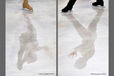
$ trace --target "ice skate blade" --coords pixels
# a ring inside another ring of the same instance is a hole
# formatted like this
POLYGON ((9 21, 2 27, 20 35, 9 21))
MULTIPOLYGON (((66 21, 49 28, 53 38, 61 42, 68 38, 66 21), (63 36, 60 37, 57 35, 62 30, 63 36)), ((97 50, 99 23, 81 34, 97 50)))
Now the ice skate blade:
POLYGON ((68 10, 67 12, 62 12, 62 11, 60 12, 64 14, 68 14, 72 13, 72 10, 68 10))
POLYGON ((101 9, 106 7, 104 6, 99 5, 97 6, 92 6, 92 8, 96 8, 101 9))
POLYGON ((33 10, 30 10, 26 8, 23 8, 24 12, 31 13, 33 13, 33 10))

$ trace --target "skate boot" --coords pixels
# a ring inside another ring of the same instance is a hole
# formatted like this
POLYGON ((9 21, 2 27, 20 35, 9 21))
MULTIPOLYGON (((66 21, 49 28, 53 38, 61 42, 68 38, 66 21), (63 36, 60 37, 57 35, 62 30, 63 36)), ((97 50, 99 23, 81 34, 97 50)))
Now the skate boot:
POLYGON ((62 13, 63 11, 64 13, 72 10, 72 8, 70 8, 66 6, 66 7, 62 9, 62 13))
POLYGON ((69 1, 66 7, 62 9, 62 12, 66 13, 67 12, 72 10, 74 3, 75 5, 76 0, 69 0, 69 1))
POLYGON ((23 8, 26 8, 33 11, 33 8, 28 4, 28 0, 24 0, 23 4, 23 8))
POLYGON ((99 6, 97 5, 104 6, 104 1, 102 0, 96 0, 98 1, 91 4, 94 6, 99 6))

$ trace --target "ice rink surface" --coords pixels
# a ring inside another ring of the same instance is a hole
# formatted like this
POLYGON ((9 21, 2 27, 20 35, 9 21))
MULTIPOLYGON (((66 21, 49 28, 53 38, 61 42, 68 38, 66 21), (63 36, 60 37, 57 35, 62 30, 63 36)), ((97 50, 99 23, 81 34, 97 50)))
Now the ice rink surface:
POLYGON ((6 76, 44 76, 44 74, 50 76, 54 76, 56 75, 55 71, 56 71, 56 49, 56 1, 54 0, 29 0, 29 4, 33 7, 33 13, 29 11, 25 10, 22 9, 22 0, 7 0, 6 3, 6 76))
POLYGON ((76 4, 75 4, 73 9, 72 12, 65 13, 61 13, 61 9, 64 8, 68 1, 69 0, 59 0, 58 5, 59 3, 58 16, 58 27, 59 31, 58 35, 59 39, 59 51, 58 49, 59 55, 58 57, 59 61, 59 76, 109 76, 108 73, 108 55, 109 51, 108 42, 109 36, 108 32, 109 27, 108 20, 108 0, 104 0, 105 6, 105 7, 93 7, 92 8, 91 3, 96 1, 94 0, 77 0, 76 4))
MULTIPOLYGON (((56 23, 56 1, 54 0, 29 0, 30 5, 33 7, 33 13, 29 11, 25 10, 22 9, 22 0, 6 0, 6 76, 46 76, 44 75, 40 75, 42 74, 51 73, 47 76, 56 76, 56 23), (18 54, 23 53, 23 56, 22 56, 18 54), (22 51, 24 48, 24 54, 22 51), (22 61, 20 60, 23 59, 22 61)), ((108 0, 104 0, 105 4, 105 8, 97 7, 92 7, 91 4, 95 0, 78 0, 75 5, 72 12, 66 13, 61 13, 61 9, 67 4, 68 0, 58 0, 58 30, 58 37, 59 41, 58 54, 58 68, 59 76, 97 76, 99 75, 91 75, 94 74, 102 74, 100 76, 108 76, 108 57, 109 49, 108 45, 109 41, 108 42, 109 37, 108 30, 109 32, 108 15, 108 0), (73 51, 75 51, 75 56, 70 56, 74 54, 73 51)))

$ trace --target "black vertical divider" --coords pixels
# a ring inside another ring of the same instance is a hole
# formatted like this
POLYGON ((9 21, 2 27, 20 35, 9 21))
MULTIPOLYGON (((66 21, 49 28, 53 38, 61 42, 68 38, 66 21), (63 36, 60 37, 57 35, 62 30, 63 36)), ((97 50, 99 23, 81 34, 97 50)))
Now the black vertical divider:
POLYGON ((5 0, 0 0, 0 76, 5 76, 5 0))
POLYGON ((58 76, 58 0, 56 0, 56 76, 58 76))
POLYGON ((109 0, 109 76, 114 76, 114 0, 109 0))

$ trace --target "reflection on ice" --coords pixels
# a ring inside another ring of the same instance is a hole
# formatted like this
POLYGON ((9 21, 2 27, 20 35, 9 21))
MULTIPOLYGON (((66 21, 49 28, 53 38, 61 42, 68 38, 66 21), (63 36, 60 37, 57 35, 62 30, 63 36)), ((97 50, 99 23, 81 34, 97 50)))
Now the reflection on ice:
POLYGON ((75 28, 78 33, 82 39, 82 40, 81 44, 75 47, 73 52, 69 54, 71 55, 69 56, 73 56, 76 55, 77 57, 77 52, 80 52, 81 56, 75 63, 75 67, 79 69, 80 69, 84 68, 87 64, 87 61, 94 55, 95 51, 95 47, 94 43, 96 39, 97 34, 96 33, 96 29, 98 21, 99 23, 100 18, 102 15, 104 11, 104 9, 103 8, 99 9, 100 8, 94 8, 95 11, 96 9, 97 14, 96 15, 92 21, 89 25, 88 28, 85 28, 82 24, 81 26, 81 22, 80 24, 79 21, 71 14, 64 14, 64 16, 65 16, 71 21, 75 28))
POLYGON ((24 12, 23 14, 26 20, 27 25, 27 29, 26 32, 22 33, 19 39, 20 39, 20 49, 18 53, 18 59, 17 66, 20 71, 23 67, 23 65, 25 62, 30 63, 35 62, 37 59, 37 54, 36 56, 35 52, 41 50, 39 49, 43 49, 47 50, 47 47, 39 47, 37 39, 37 34, 36 30, 31 22, 30 17, 29 19, 29 15, 26 11, 26 13, 24 12))

